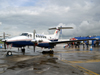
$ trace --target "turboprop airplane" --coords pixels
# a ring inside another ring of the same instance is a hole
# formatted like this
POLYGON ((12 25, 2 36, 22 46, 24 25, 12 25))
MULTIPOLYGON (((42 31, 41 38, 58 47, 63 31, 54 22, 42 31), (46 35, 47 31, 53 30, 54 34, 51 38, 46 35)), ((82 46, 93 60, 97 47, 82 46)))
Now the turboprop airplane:
MULTIPOLYGON (((76 40, 62 41, 58 41, 60 33, 60 30, 63 29, 73 29, 73 27, 55 27, 53 28, 49 28, 49 30, 55 30, 54 34, 52 35, 37 34, 35 30, 34 31, 33 33, 26 32, 21 34, 22 35, 14 37, 7 39, 3 39, 2 41, 8 45, 11 44, 13 48, 14 47, 21 48, 21 49, 24 54, 25 50, 25 46, 34 46, 34 53, 35 51, 35 46, 42 47, 42 48, 46 48, 50 49, 55 48, 53 47, 57 45, 55 44, 65 43, 72 42, 83 41, 87 41, 85 40, 76 40)), ((7 54, 8 55, 12 54, 12 52, 10 51, 8 51, 7 54)), ((51 52, 53 52, 52 50, 51 52)))

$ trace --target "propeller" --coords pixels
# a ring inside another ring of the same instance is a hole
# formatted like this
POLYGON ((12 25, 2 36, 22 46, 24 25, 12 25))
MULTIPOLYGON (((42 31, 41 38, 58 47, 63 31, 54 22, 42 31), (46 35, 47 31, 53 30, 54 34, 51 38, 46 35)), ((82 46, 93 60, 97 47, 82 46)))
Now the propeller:
POLYGON ((33 48, 33 49, 35 53, 35 48, 36 44, 38 44, 44 40, 41 40, 35 38, 36 31, 34 29, 33 34, 33 39, 30 41, 34 43, 33 48))
MULTIPOLYGON (((4 49, 6 49, 6 40, 4 40, 4 49)), ((5 32, 3 32, 3 39, 5 39, 5 32)))

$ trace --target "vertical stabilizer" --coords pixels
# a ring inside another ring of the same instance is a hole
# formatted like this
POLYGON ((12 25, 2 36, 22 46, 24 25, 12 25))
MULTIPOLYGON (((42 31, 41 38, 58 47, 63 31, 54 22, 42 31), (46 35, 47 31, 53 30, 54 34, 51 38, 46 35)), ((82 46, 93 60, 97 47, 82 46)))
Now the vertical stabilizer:
POLYGON ((60 31, 58 28, 57 31, 56 29, 53 36, 55 39, 59 39, 60 31))

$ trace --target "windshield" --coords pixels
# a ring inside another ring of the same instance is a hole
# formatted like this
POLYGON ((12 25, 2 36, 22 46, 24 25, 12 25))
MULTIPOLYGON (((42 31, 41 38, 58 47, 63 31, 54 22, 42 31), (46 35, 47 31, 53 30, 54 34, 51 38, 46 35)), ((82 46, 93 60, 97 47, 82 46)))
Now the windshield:
POLYGON ((23 33, 19 36, 28 36, 28 33, 23 33))

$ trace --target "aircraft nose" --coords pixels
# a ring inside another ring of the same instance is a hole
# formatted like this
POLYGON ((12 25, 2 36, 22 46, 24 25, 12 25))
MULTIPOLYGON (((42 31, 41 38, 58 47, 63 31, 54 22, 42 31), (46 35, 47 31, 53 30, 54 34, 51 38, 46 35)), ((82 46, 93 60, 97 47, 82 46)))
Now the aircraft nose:
POLYGON ((2 42, 7 42, 8 39, 2 39, 2 42))
POLYGON ((6 40, 7 39, 2 39, 2 42, 5 42, 6 40))

